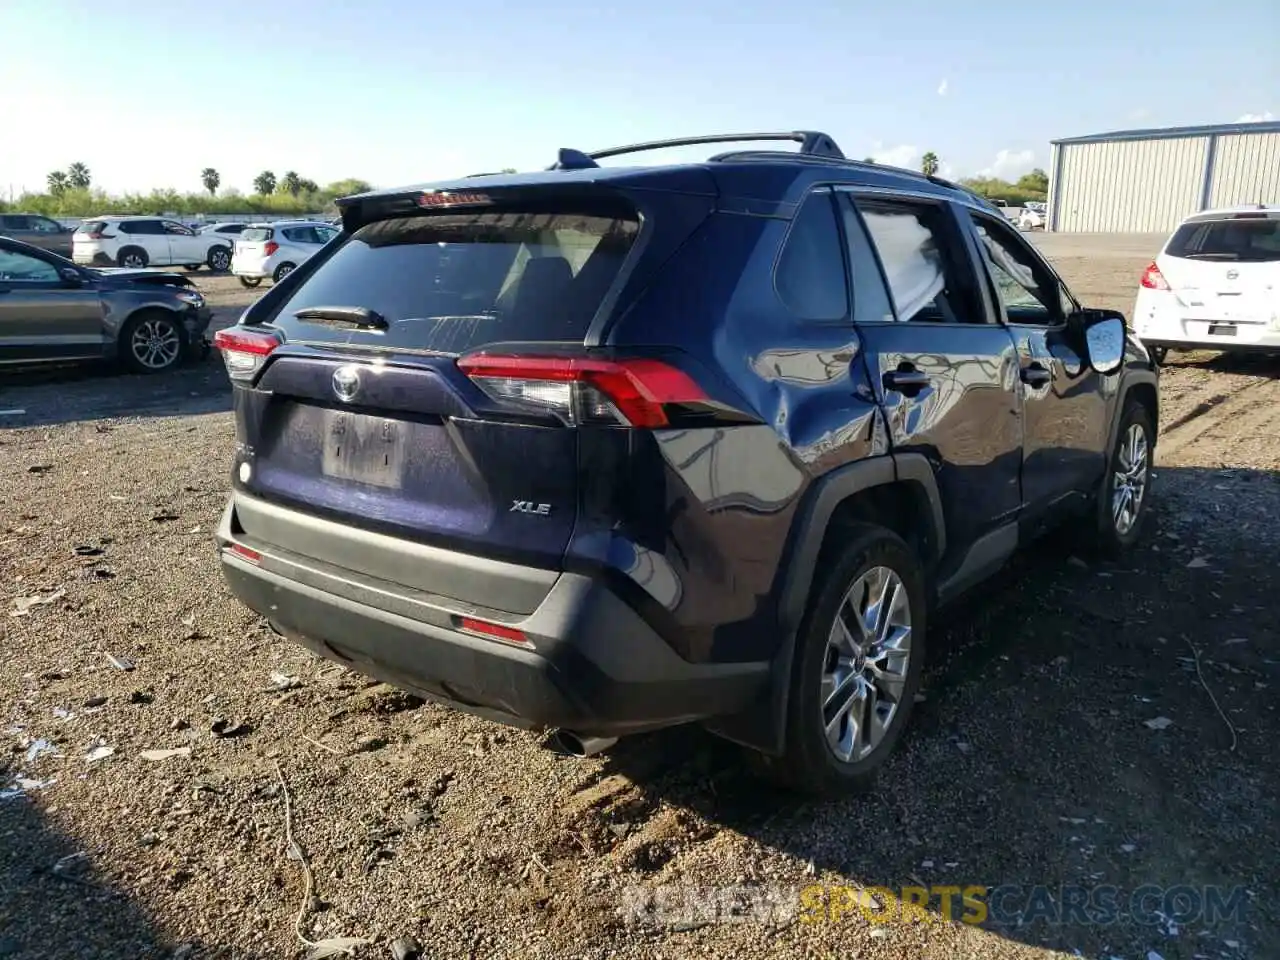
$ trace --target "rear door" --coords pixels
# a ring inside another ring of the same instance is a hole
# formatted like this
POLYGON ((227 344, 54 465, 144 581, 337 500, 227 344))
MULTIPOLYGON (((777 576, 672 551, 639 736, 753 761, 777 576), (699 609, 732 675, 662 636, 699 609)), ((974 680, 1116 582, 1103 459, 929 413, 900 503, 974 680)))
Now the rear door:
POLYGON ((869 374, 885 410, 894 452, 921 453, 933 469, 945 516, 947 547, 939 577, 957 590, 997 566, 1017 543, 1022 447, 1018 362, 1013 338, 989 311, 961 225, 950 205, 921 198, 852 193, 846 219, 854 277, 881 268, 891 295, 890 312, 881 320, 858 319, 869 374))
MULTIPOLYGON (((526 209, 420 213, 376 221, 345 237, 295 289, 246 319, 263 319, 284 337, 252 393, 238 392, 239 431, 253 451, 254 469, 246 491, 292 507, 427 543, 548 567, 559 563, 575 521, 578 483, 577 431, 572 428, 569 384, 549 381, 490 379, 486 392, 458 368, 457 355, 505 344, 504 352, 528 356, 582 348, 589 328, 634 245, 641 226, 634 209, 616 203, 579 204, 526 209), (368 311, 369 327, 340 320, 342 307, 368 311)), ((306 548, 313 557, 326 548, 313 541, 306 548)), ((341 565, 343 557, 320 557, 341 565)))
POLYGON ((195 231, 180 223, 165 220, 163 226, 168 247, 168 264, 202 264, 207 256, 207 247, 211 245, 198 236, 195 231))
POLYGON ((1254 339, 1280 315, 1280 216, 1263 211, 1238 213, 1211 220, 1183 223, 1157 258, 1157 266, 1184 307, 1188 336, 1193 337, 1239 336, 1244 339, 1254 339))
POLYGON ((0 361, 8 362, 95 357, 101 355, 103 347, 102 305, 97 291, 91 287, 69 287, 62 278, 56 260, 18 250, 0 239, 0 361))

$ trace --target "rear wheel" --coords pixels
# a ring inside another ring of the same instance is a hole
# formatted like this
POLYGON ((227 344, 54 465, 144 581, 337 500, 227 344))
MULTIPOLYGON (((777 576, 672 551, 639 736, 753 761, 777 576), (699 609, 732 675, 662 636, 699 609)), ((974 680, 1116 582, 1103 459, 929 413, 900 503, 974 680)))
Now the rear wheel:
POLYGON ((275 271, 273 275, 273 282, 278 283, 295 269, 296 265, 289 263, 282 263, 275 271))
POLYGON ((209 251, 206 262, 210 270, 217 272, 224 272, 229 269, 231 261, 231 252, 229 248, 224 246, 215 246, 209 251))
POLYGON ((904 541, 886 528, 859 523, 840 530, 842 544, 824 554, 828 573, 815 591, 799 633, 792 672, 784 756, 763 758, 766 771, 787 785, 807 793, 833 795, 866 788, 890 754, 909 720, 923 665, 926 609, 923 571, 917 558, 904 541))
POLYGON ((131 269, 141 269, 147 267, 149 260, 146 251, 138 247, 126 247, 119 252, 117 258, 118 266, 131 269))
POLYGON ((185 346, 185 335, 182 327, 175 317, 159 311, 148 311, 135 316, 128 321, 121 332, 120 349, 122 357, 130 369, 138 373, 159 373, 173 369, 181 362, 185 346))
POLYGON ((242 285, 248 288, 253 288, 259 286, 261 279, 260 277, 251 277, 241 276, 239 279, 242 285))

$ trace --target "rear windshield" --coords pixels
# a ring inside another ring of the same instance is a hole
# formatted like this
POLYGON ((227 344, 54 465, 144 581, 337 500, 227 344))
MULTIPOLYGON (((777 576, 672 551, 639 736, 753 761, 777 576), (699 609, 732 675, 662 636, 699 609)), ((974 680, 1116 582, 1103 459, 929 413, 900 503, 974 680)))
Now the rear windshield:
POLYGON ((634 241, 640 226, 635 218, 617 215, 509 211, 422 215, 376 222, 357 230, 280 308, 272 322, 294 340, 350 343, 370 347, 421 349, 456 354, 487 343, 503 341, 581 341, 634 241), (375 332, 299 320, 293 314, 302 308, 324 306, 356 306, 374 310, 388 321, 386 332, 375 332))
POLYGON ((108 225, 105 221, 84 221, 77 227, 77 232, 89 234, 94 233, 100 233, 105 230, 108 225))
POLYGON ((270 228, 253 227, 244 229, 240 235, 242 239, 252 242, 257 242, 269 240, 273 234, 273 230, 270 228))
POLYGON ((1280 262, 1280 218, 1235 218, 1231 219, 1186 223, 1181 226, 1170 241, 1165 251, 1168 256, 1190 259, 1243 262, 1280 262))

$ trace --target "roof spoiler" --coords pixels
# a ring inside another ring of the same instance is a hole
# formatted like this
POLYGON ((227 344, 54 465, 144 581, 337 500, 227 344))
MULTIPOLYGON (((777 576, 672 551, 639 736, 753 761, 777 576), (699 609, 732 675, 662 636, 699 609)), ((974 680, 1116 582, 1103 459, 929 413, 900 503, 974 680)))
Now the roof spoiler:
POLYGON ((847 159, 832 137, 819 131, 788 131, 733 134, 720 134, 646 142, 600 150, 589 153, 563 147, 559 152, 557 162, 547 169, 554 170, 589 169, 599 167, 598 160, 614 156, 663 149, 704 144, 769 141, 787 141, 800 143, 799 154, 842 160, 847 159))

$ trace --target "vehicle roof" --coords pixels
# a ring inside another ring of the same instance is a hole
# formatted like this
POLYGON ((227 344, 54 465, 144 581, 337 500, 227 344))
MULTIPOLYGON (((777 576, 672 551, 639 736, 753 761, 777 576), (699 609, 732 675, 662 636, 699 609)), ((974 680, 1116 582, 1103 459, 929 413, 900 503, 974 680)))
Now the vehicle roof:
POLYGON ((789 204, 797 203, 810 187, 829 182, 935 196, 989 211, 999 208, 963 186, 911 170, 859 161, 777 151, 743 151, 724 154, 700 163, 636 166, 604 166, 581 169, 554 169, 512 174, 481 174, 464 178, 376 190, 338 200, 340 208, 371 199, 387 199, 426 192, 482 192, 548 186, 568 187, 598 184, 623 188, 657 188, 789 204))
POLYGON ((1270 205, 1258 203, 1211 209, 1193 214, 1185 218, 1184 223, 1188 223, 1236 218, 1242 215, 1251 215, 1251 219, 1265 218, 1270 219, 1280 219, 1280 205, 1270 205))

